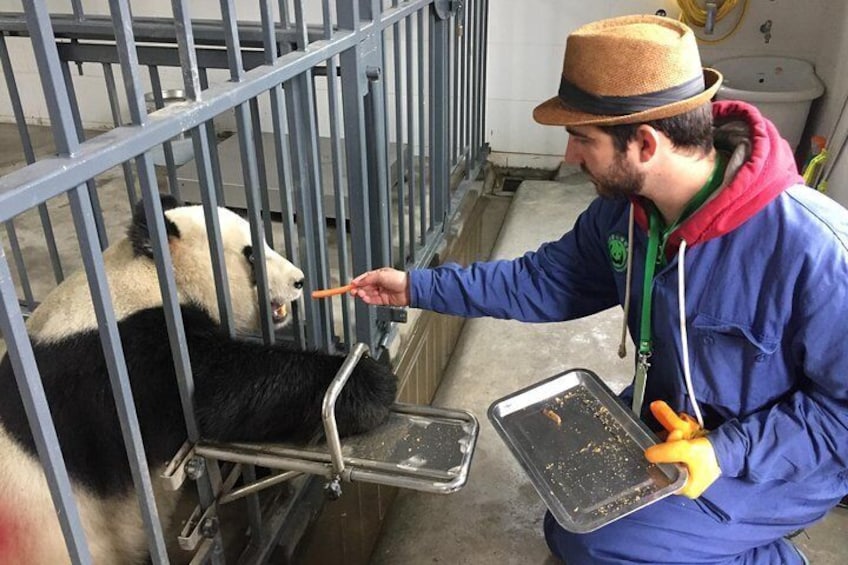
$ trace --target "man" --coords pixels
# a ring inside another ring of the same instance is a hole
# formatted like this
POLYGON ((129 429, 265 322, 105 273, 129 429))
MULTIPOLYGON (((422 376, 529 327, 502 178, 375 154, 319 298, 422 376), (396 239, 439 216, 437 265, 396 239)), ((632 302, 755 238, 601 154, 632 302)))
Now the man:
POLYGON ((783 537, 822 518, 848 491, 848 352, 843 345, 848 311, 848 212, 822 195, 802 185, 789 146, 754 107, 738 102, 708 102, 722 82, 719 72, 702 68, 692 30, 672 19, 632 15, 585 25, 568 37, 559 95, 535 108, 534 119, 543 124, 564 126, 570 135, 564 161, 581 166, 601 195, 579 217, 572 231, 518 259, 404 272, 381 268, 355 278, 352 293, 370 304, 408 305, 462 316, 490 316, 536 322, 571 320, 620 304, 638 347, 635 380, 621 396, 653 429, 667 431, 666 441, 645 451, 652 462, 678 462, 687 466, 690 477, 678 496, 671 496, 587 535, 567 533, 547 513, 544 534, 553 553, 570 565, 609 563, 804 563, 804 557, 783 537))

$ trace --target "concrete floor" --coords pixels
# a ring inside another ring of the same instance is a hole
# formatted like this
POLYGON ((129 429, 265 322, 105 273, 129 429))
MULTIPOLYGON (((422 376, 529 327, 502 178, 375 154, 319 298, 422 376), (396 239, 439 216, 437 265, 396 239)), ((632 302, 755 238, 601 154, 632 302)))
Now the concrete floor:
MULTIPOLYGON (((491 564, 555 564, 542 537, 542 518, 545 508, 523 471, 492 428, 486 415, 489 406, 500 397, 570 368, 583 367, 596 371, 615 392, 621 390, 631 379, 633 347, 628 341, 628 357, 621 361, 617 356, 622 311, 617 308, 588 318, 566 323, 536 325, 488 319, 468 320, 433 404, 468 409, 479 418, 481 429, 468 484, 458 493, 442 496, 402 491, 387 516, 382 536, 372 556, 372 565, 414 565, 436 563, 464 565, 491 564)), ((565 173, 556 181, 523 181, 509 210, 493 254, 494 259, 513 258, 547 240, 558 238, 594 197, 594 189, 581 174, 565 173)), ((814 565, 834 565, 848 563, 848 510, 836 509, 822 522, 794 539, 814 565)))
MULTIPOLYGON (((622 314, 616 309, 582 320, 558 324, 534 325, 486 319, 468 320, 434 404, 471 410, 480 419, 481 431, 468 484, 459 493, 441 496, 402 491, 391 509, 371 562, 375 565, 440 563, 461 564, 553 564, 540 532, 544 505, 485 417, 487 408, 497 399, 527 385, 575 366, 593 369, 617 392, 631 379, 632 356, 620 361, 616 354, 622 314)), ((492 257, 513 258, 547 240, 560 237, 594 196, 594 190, 581 175, 567 172, 555 182, 525 181, 514 196, 492 257)), ((848 511, 836 509, 822 522, 795 539, 815 565, 848 564, 848 511)), ((33 210, 14 220, 37 300, 55 285, 37 213, 33 210)), ((120 169, 111 170, 97 179, 111 240, 121 235, 129 218, 129 208, 120 169)), ((66 274, 79 267, 77 245, 66 197, 58 197, 48 203, 66 274)), ((0 176, 23 165, 23 157, 14 125, 0 124, 0 176)), ((30 128, 38 155, 51 153, 48 129, 30 128)), ((6 231, 0 229, 0 239, 12 264, 6 231)))

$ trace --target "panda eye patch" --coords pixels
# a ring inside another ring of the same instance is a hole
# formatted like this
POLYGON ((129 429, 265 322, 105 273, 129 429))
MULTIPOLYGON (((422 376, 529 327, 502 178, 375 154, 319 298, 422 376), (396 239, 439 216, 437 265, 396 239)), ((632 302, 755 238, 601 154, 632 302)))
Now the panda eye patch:
POLYGON ((248 245, 243 248, 242 252, 245 257, 250 264, 253 265, 254 263, 254 258, 252 246, 248 245))

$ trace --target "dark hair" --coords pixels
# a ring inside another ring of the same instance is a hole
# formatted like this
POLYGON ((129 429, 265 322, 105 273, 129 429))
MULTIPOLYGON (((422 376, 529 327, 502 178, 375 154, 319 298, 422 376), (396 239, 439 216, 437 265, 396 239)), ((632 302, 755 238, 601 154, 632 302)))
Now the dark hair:
POLYGON ((706 153, 710 151, 713 146, 712 120, 712 105, 708 102, 699 107, 682 114, 666 118, 640 123, 605 126, 598 126, 612 137, 614 145, 619 152, 625 151, 629 141, 633 140, 639 126, 643 123, 650 126, 666 135, 675 147, 684 148, 698 149, 706 153))

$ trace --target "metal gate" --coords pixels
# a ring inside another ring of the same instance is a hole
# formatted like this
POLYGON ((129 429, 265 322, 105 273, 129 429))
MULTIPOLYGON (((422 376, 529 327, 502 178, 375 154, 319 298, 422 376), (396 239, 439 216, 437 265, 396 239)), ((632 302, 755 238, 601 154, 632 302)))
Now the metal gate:
MULTIPOLYGON (((487 0, 424 0, 314 0, 220 0, 216 18, 201 19, 191 13, 188 0, 167 0, 131 9, 129 0, 70 0, 62 13, 50 13, 47 0, 23 0, 21 13, 0 13, 0 60, 25 162, 0 178, 0 218, 6 230, 0 261, 0 326, 73 562, 89 563, 90 556, 23 320, 49 288, 64 280, 70 255, 54 232, 55 218, 68 203, 78 243, 72 246, 86 269, 153 563, 169 562, 158 518, 101 255, 109 243, 108 225, 116 221, 101 204, 100 177, 119 166, 129 207, 141 197, 155 245, 156 262, 182 399, 192 398, 193 385, 158 192, 200 202, 205 210, 222 323, 233 333, 217 215, 210 212, 220 205, 242 208, 250 222, 254 249, 262 250, 262 238, 306 272, 306 294, 382 264, 405 268, 429 264, 460 201, 486 157, 484 91, 487 0), (91 134, 79 91, 80 77, 102 76, 114 128, 91 134), (38 158, 32 144, 31 90, 39 87, 52 133, 53 154, 38 158), (36 281, 27 247, 20 245, 22 218, 37 218, 37 235, 47 246, 49 280, 36 281), (22 73, 16 54, 34 58, 36 72, 22 73), (37 76, 39 85, 20 80, 37 76), (236 8, 253 16, 238 18, 236 8)), ((334 302, 305 300, 295 308, 290 334, 274 335, 267 296, 262 297, 263 341, 290 340, 303 347, 346 352, 355 341, 369 344, 376 355, 391 337, 398 312, 371 308, 343 297, 334 302)), ((246 562, 264 560, 280 528, 250 504, 253 536, 246 562)), ((218 494, 205 476, 197 484, 202 509, 214 504, 218 494)), ((184 413, 190 442, 198 440, 197 424, 190 408, 184 413)), ((266 288, 263 259, 256 261, 258 288, 266 288)), ((221 562, 221 552, 208 551, 211 560, 221 562)))

